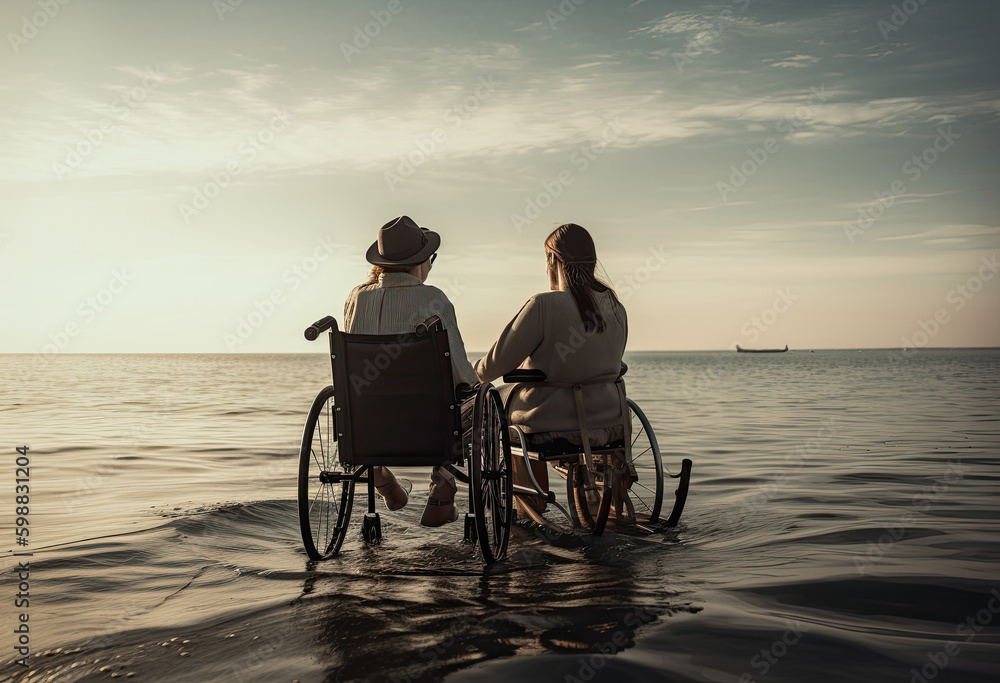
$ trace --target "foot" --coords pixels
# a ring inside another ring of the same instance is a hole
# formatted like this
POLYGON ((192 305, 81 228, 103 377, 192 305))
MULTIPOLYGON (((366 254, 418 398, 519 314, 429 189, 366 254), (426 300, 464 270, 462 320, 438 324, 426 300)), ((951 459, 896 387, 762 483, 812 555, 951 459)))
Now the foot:
POLYGON ((420 521, 422 525, 432 527, 439 527, 457 520, 458 516, 457 510, 454 504, 454 497, 457 490, 456 485, 435 471, 431 476, 430 495, 420 521))
POLYGON ((399 510, 407 504, 408 500, 407 492, 397 481, 394 475, 385 467, 377 466, 372 468, 372 474, 378 495, 383 498, 386 508, 391 511, 399 510))

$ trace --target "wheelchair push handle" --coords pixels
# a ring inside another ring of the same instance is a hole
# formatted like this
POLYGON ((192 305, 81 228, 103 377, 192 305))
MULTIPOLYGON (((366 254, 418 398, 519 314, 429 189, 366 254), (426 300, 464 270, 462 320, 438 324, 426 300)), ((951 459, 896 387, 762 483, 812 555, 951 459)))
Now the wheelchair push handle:
POLYGON ((425 336, 429 330, 436 329, 443 329, 443 324, 439 316, 433 315, 424 321, 416 325, 413 332, 419 337, 425 336))
POLYGON ((306 340, 313 341, 324 331, 328 329, 337 330, 337 322, 333 316, 325 316, 325 317, 317 321, 305 329, 304 334, 306 340))

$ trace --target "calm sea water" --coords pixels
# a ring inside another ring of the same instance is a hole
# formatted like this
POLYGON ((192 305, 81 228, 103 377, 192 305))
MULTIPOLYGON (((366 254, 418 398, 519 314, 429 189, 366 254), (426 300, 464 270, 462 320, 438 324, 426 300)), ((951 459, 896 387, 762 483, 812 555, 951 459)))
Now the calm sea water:
POLYGON ((4 548, 14 548, 14 446, 30 445, 30 546, 30 608, 14 608, 17 583, 12 550, 3 555, 1 677, 21 681, 97 681, 120 677, 146 681, 506 681, 996 681, 1000 674, 1000 350, 922 350, 911 355, 867 350, 753 355, 722 353, 654 353, 629 355, 628 391, 651 419, 669 468, 676 471, 683 456, 694 459, 694 476, 687 509, 678 529, 642 538, 610 533, 600 538, 547 534, 536 528, 514 527, 508 561, 486 573, 458 524, 432 531, 419 527, 427 470, 400 471, 416 485, 408 508, 383 515, 385 543, 372 549, 362 543, 356 519, 340 557, 310 569, 300 543, 295 506, 295 461, 304 415, 315 393, 330 380, 324 355, 65 355, 37 365, 28 356, 0 355, 0 434, 4 548), (14 630, 20 612, 30 613, 30 668, 13 664, 14 630))

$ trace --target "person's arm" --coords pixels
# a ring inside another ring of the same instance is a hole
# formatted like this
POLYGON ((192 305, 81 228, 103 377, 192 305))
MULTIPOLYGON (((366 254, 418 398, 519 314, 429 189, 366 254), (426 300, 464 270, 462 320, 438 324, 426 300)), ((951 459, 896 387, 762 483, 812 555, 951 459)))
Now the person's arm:
POLYGON ((544 324, 541 303, 533 296, 524 305, 514 319, 510 322, 486 356, 479 360, 476 365, 476 372, 481 382, 491 381, 519 367, 539 346, 543 340, 544 332, 544 324))
POLYGON ((627 347, 628 331, 628 327, 627 312, 622 305, 622 313, 624 333, 623 350, 623 354, 627 347))

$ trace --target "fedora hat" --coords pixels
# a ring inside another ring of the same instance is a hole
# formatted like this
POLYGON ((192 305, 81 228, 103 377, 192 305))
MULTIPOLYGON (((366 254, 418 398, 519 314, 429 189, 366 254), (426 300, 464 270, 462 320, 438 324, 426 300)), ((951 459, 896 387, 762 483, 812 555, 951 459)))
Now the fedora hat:
POLYGON ((441 240, 438 234, 425 228, 420 227, 409 217, 404 215, 390 221, 380 228, 377 241, 371 245, 366 254, 366 261, 377 266, 410 266, 419 264, 426 260, 439 248, 441 240))

